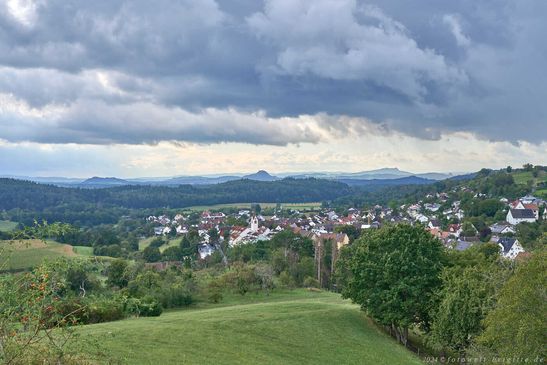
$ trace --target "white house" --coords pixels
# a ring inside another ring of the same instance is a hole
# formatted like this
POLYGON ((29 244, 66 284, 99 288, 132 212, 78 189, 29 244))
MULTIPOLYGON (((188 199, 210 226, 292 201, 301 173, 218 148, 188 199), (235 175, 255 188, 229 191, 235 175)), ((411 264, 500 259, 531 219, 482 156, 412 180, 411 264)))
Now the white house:
POLYGON ((176 230, 177 234, 184 234, 188 233, 188 231, 187 227, 180 225, 176 227, 176 230))
POLYGON ((506 218, 507 222, 513 225, 516 225, 523 222, 528 222, 532 223, 536 221, 537 220, 536 215, 534 211, 530 209, 510 209, 508 213, 506 218))
POLYGON ((166 226, 165 227, 161 226, 163 227, 155 227, 154 230, 155 235, 159 236, 162 235, 166 235, 170 233, 171 232, 171 228, 166 226))
POLYGON ((514 238, 503 237, 498 239, 498 244, 501 250, 501 255, 505 258, 511 259, 511 260, 515 259, 518 254, 525 251, 518 241, 518 240, 514 238))
POLYGON ((198 251, 199 254, 201 259, 204 259, 212 254, 215 250, 211 245, 207 244, 203 244, 199 246, 198 251))
POLYGON ((415 220, 420 222, 421 223, 427 223, 429 220, 430 219, 426 216, 422 214, 418 214, 415 219, 415 220))
POLYGON ((435 212, 439 210, 441 206, 440 204, 436 203, 428 203, 424 205, 425 209, 431 211, 431 212, 435 212))

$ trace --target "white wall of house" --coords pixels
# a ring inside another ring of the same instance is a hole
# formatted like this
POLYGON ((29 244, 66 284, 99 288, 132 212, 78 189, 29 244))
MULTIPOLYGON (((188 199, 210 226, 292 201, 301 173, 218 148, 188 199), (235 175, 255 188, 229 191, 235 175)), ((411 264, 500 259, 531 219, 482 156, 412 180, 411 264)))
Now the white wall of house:
POLYGON ((532 223, 536 221, 536 219, 534 218, 514 218, 512 215, 511 210, 508 211, 506 218, 507 222, 513 225, 516 225, 523 222, 528 222, 532 223))
POLYGON ((514 260, 518 254, 525 251, 518 241, 515 241, 515 242, 509 251, 510 252, 504 253, 503 251, 503 247, 500 243, 499 246, 501 247, 502 251, 502 256, 505 258, 509 259, 514 260))

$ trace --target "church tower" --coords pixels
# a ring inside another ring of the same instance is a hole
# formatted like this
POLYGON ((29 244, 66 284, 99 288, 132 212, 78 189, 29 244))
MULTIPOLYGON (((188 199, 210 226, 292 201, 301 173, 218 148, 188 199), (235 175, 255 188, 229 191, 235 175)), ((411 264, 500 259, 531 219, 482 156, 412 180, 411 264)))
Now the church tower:
POLYGON ((252 232, 257 232, 259 227, 258 222, 258 218, 256 216, 252 216, 250 222, 251 226, 250 228, 252 232))

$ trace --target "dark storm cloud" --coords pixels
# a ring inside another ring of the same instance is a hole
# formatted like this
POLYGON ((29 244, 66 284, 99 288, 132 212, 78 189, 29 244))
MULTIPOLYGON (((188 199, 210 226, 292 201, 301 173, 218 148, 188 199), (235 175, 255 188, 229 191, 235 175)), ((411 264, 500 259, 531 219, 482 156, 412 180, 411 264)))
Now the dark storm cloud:
POLYGON ((547 44, 543 38, 547 31, 547 3, 542 0, 516 1, 460 1, 456 2, 422 1, 283 0, 181 1, 127 1, 7 0, 0 7, 0 139, 60 143, 154 143, 165 139, 210 143, 227 141, 280 145, 303 142, 318 142, 327 136, 396 131, 433 140, 445 132, 468 131, 487 139, 537 142, 547 140, 547 73, 543 71, 547 60, 547 44), (361 127, 344 124, 345 116, 363 118, 361 127), (317 116, 313 122, 298 115, 317 116), (381 127, 371 128, 371 121, 381 127))

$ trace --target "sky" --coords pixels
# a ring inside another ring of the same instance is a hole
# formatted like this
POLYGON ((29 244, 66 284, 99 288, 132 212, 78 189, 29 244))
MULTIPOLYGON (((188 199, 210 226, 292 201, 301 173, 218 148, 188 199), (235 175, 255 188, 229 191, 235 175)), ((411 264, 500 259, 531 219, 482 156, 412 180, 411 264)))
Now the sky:
POLYGON ((416 172, 461 172, 525 164, 547 164, 547 0, 466 0, 454 1, 420 0, 397 1, 319 0, 105 0, 0 0, 0 175, 89 177, 94 176, 140 177, 254 172, 262 168, 271 172, 340 171, 351 172, 390 167, 416 172))

